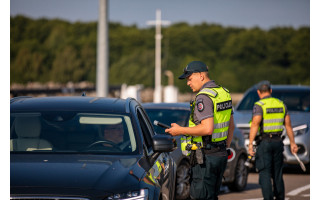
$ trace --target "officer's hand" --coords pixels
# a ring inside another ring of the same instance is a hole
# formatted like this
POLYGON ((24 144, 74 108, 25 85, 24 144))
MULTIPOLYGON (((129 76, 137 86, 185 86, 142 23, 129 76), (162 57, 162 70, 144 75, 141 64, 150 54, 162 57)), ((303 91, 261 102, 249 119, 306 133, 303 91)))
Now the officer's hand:
POLYGON ((171 134, 173 136, 181 135, 181 131, 179 131, 181 127, 182 126, 177 125, 179 124, 173 123, 171 124, 171 128, 167 129, 165 129, 165 132, 171 134))
POLYGON ((298 146, 294 143, 292 144, 290 144, 292 154, 294 154, 298 152, 298 146))
POLYGON ((252 157, 253 155, 254 157, 255 153, 253 150, 253 144, 249 144, 248 148, 248 152, 252 157))

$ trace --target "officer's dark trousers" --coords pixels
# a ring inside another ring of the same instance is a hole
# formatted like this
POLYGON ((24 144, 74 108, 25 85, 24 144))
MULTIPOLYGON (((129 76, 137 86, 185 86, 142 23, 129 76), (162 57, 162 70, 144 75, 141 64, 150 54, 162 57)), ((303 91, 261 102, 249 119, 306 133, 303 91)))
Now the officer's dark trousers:
POLYGON ((273 200, 275 196, 277 200, 282 200, 285 198, 285 194, 283 178, 282 170, 283 168, 283 145, 282 141, 277 141, 263 140, 259 145, 257 149, 256 156, 256 167, 259 173, 259 183, 262 189, 262 193, 265 200, 273 200), (273 188, 272 184, 271 179, 273 182, 273 188))
POLYGON ((227 156, 211 156, 205 155, 205 163, 200 165, 196 164, 191 170, 191 184, 190 195, 192 199, 210 199, 214 200, 218 199, 218 195, 220 190, 220 186, 222 181, 222 177, 227 164, 227 156))

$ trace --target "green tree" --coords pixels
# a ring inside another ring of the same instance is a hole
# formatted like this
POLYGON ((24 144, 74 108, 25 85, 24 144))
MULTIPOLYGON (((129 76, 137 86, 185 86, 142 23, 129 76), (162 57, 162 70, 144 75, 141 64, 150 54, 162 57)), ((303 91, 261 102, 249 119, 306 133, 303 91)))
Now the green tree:
MULTIPOLYGON (((234 92, 242 92, 252 85, 267 78, 274 84, 310 84, 310 27, 304 27, 297 29, 290 27, 276 27, 269 30, 262 30, 257 27, 250 29, 231 27, 224 27, 220 25, 204 23, 196 25, 190 25, 186 23, 176 23, 162 29, 162 84, 167 85, 167 78, 163 73, 166 69, 174 72, 175 84, 181 92, 191 92, 185 81, 179 81, 178 77, 186 65, 193 60, 202 60, 210 67, 210 77, 234 92)), ((22 16, 10 17, 10 83, 26 83, 32 81, 48 82, 53 81, 62 83, 84 81, 89 81, 95 83, 96 70, 97 22, 84 23, 80 22, 72 23, 57 19, 50 20, 46 19, 32 19, 22 16)), ((154 87, 154 71, 155 27, 140 29, 135 26, 125 26, 119 23, 109 23, 109 76, 111 85, 119 85, 123 83, 132 84, 142 84, 146 87, 154 87)))

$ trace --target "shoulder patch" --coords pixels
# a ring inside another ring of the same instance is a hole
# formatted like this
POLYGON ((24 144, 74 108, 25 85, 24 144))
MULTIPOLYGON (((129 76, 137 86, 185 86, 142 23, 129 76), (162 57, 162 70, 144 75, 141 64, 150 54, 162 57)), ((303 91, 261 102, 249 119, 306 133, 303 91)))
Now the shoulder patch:
POLYGON ((202 112, 204 109, 204 104, 202 99, 198 99, 197 102, 197 108, 199 112, 202 112))

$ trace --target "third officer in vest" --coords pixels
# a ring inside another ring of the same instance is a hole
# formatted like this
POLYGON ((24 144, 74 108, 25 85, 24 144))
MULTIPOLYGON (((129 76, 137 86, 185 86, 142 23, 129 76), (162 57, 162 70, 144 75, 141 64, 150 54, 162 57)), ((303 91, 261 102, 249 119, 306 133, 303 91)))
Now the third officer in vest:
POLYGON ((193 92, 197 92, 196 98, 191 104, 191 111, 189 123, 189 127, 182 127, 175 123, 171 124, 172 128, 165 130, 172 135, 183 135, 181 143, 182 152, 186 155, 191 155, 191 161, 196 156, 196 162, 192 162, 190 197, 193 199, 218 199, 218 195, 220 190, 223 174, 227 164, 227 152, 226 148, 230 146, 232 140, 234 128, 234 122, 232 112, 232 102, 231 97, 227 89, 217 84, 208 77, 208 68, 205 63, 198 61, 193 61, 186 66, 183 73, 178 79, 187 79, 187 85, 191 88, 193 92))
POLYGON ((258 84, 258 88, 257 92, 260 99, 259 101, 255 103, 254 107, 249 139, 249 145, 248 149, 251 156, 256 155, 256 167, 259 173, 259 183, 262 189, 262 193, 265 200, 273 200, 274 196, 278 200, 283 200, 285 197, 284 184, 282 175, 283 161, 283 143, 281 137, 284 125, 290 141, 291 152, 295 154, 298 150, 297 145, 295 144, 293 131, 291 125, 290 117, 288 113, 285 104, 279 99, 271 97, 272 90, 269 81, 263 81, 258 84), (255 153, 253 149, 253 141, 257 138, 260 138, 255 142, 259 142, 255 153), (271 178, 273 181, 273 188, 272 186, 271 178), (258 132, 258 137, 256 136, 258 132))

